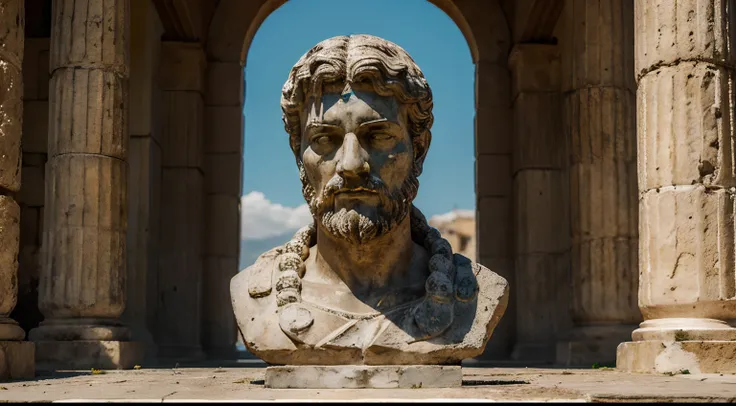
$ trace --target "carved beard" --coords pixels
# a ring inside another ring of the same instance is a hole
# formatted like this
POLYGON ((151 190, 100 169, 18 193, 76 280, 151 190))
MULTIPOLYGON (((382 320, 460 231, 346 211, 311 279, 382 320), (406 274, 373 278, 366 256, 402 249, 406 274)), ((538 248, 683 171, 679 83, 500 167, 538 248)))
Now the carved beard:
POLYGON ((338 213, 334 211, 334 194, 345 185, 345 180, 336 174, 327 184, 321 194, 317 194, 313 186, 309 183, 303 166, 300 162, 299 169, 303 195, 308 203, 312 215, 326 231, 334 236, 344 239, 354 244, 363 243, 384 235, 390 231, 405 218, 417 193, 419 183, 415 171, 411 171, 398 190, 392 191, 378 178, 372 176, 368 178, 366 184, 360 185, 366 188, 377 192, 381 202, 376 212, 378 216, 367 216, 352 210, 341 209, 338 213))

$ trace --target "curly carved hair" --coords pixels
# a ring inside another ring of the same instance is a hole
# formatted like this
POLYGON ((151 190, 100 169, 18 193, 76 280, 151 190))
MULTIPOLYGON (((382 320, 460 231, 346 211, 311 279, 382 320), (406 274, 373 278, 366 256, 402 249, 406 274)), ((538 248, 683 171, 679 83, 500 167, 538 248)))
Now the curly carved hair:
POLYGON ((320 98, 324 84, 331 83, 348 84, 370 82, 376 93, 382 96, 393 96, 402 104, 406 106, 410 134, 414 144, 415 176, 421 174, 423 162, 431 141, 431 128, 434 118, 432 111, 433 105, 432 92, 423 74, 417 65, 404 49, 393 43, 375 36, 361 34, 348 36, 338 36, 320 42, 301 57, 291 70, 288 79, 282 89, 281 105, 285 129, 290 136, 290 146, 302 171, 300 152, 302 124, 300 118, 300 114, 308 97, 320 98))

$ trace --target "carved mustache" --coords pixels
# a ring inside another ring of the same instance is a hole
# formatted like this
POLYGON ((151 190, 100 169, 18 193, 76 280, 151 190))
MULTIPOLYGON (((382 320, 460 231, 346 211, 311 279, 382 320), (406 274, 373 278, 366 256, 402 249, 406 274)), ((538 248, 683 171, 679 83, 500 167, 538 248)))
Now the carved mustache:
POLYGON ((353 185, 348 185, 345 179, 336 174, 326 185, 321 196, 323 200, 328 200, 334 197, 336 194, 346 192, 365 192, 381 194, 385 193, 388 190, 384 182, 380 179, 372 175, 366 177, 361 184, 353 185))

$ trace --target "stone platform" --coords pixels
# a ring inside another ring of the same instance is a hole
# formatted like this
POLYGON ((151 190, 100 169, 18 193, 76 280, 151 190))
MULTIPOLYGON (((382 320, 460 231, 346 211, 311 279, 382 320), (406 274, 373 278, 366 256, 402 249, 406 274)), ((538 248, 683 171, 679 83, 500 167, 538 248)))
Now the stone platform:
POLYGON ((736 400, 736 375, 720 374, 639 374, 623 373, 611 368, 593 369, 579 369, 496 367, 490 368, 464 367, 462 387, 455 388, 377 389, 269 389, 264 386, 266 368, 261 362, 242 362, 237 364, 217 363, 211 367, 181 368, 144 368, 139 370, 111 371, 101 374, 88 371, 60 371, 39 376, 34 379, 0 383, 0 400, 17 402, 90 400, 105 401, 134 401, 148 400, 158 402, 197 400, 252 402, 273 401, 364 402, 372 400, 390 400, 411 402, 445 400, 450 402, 503 401, 571 401, 575 402, 648 401, 707 402, 736 400))
POLYGON ((44 370, 48 369, 48 365, 62 365, 70 369, 129 369, 142 362, 144 358, 144 345, 138 342, 120 341, 35 341, 37 369, 44 370))
POLYGON ((409 389, 426 388, 460 388, 462 381, 462 370, 460 366, 431 366, 427 365, 407 366, 379 366, 351 365, 349 366, 283 366, 267 367, 265 374, 265 387, 275 389, 363 389, 367 388, 386 389, 394 389, 405 388, 409 389))
POLYGON ((26 341, 0 341, 0 380, 7 379, 25 379, 35 377, 35 348, 33 343, 26 341))

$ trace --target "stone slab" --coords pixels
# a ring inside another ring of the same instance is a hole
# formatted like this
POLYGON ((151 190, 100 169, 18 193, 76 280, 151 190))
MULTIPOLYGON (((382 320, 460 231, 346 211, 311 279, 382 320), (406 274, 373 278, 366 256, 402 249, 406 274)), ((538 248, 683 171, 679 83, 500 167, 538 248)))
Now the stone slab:
POLYGON ((350 365, 348 366, 276 366, 267 368, 265 376, 265 387, 275 389, 356 389, 373 388, 388 389, 411 388, 449 388, 460 387, 462 383, 462 370, 460 366, 429 366, 425 365, 409 366, 380 366, 350 365))
POLYGON ((35 349, 33 342, 23 341, 0 341, 0 381, 8 379, 26 379, 35 377, 35 357, 34 353, 35 349))
POLYGON ((144 343, 128 341, 36 341, 36 361, 38 370, 73 369, 129 369, 143 362, 145 349, 144 343))
POLYGON ((717 402, 732 401, 736 396, 736 375, 724 374, 638 374, 624 373, 611 368, 594 369, 513 367, 493 368, 463 366, 464 385, 456 388, 388 389, 363 389, 359 390, 331 389, 269 389, 264 387, 265 363, 249 360, 236 363, 220 360, 197 366, 187 365, 177 368, 150 368, 145 365, 139 370, 107 371, 103 374, 81 371, 61 371, 43 374, 34 380, 23 380, 1 383, 7 390, 0 389, 0 401, 16 402, 87 401, 107 402, 130 401, 180 402, 197 400, 216 402, 342 402, 373 402, 377 401, 432 402, 444 400, 450 403, 477 402, 516 402, 545 401, 564 402, 575 401, 640 402, 645 401, 668 402, 717 402))
POLYGON ((617 369, 627 372, 642 373, 660 373, 671 374, 675 373, 700 374, 710 373, 729 374, 736 374, 736 341, 669 341, 647 340, 648 341, 628 342, 622 343, 618 346, 616 364, 617 369))

